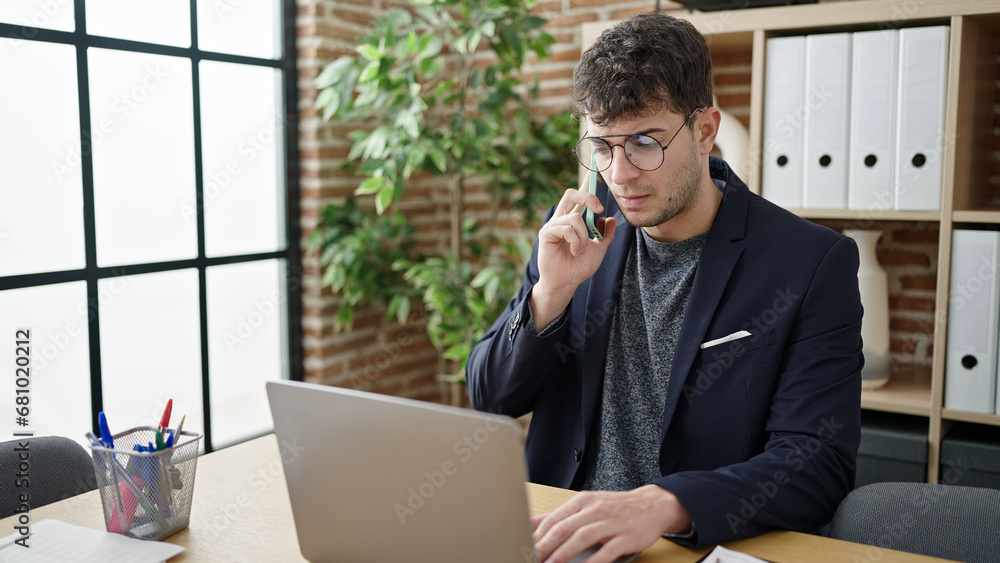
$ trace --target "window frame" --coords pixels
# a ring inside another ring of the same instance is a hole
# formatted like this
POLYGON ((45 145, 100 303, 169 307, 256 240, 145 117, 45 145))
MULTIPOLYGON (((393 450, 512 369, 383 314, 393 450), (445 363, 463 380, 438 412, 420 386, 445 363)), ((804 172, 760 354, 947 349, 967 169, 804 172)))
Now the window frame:
POLYGON ((64 44, 75 46, 77 73, 84 225, 85 268, 80 269, 0 276, 0 291, 79 281, 86 281, 89 339, 91 411, 91 431, 98 432, 98 413, 103 410, 103 396, 98 289, 99 280, 141 274, 193 268, 198 272, 201 377, 204 420, 204 446, 208 453, 218 448, 212 438, 208 332, 207 269, 214 266, 278 259, 286 261, 284 282, 286 317, 282 323, 287 335, 287 348, 283 350, 289 379, 301 381, 304 373, 302 335, 302 278, 298 130, 298 108, 296 29, 296 3, 292 0, 278 0, 281 54, 276 60, 200 50, 198 43, 198 0, 190 0, 191 46, 186 48, 89 35, 86 30, 86 0, 74 0, 76 31, 68 32, 0 22, 0 38, 64 44), (197 257, 190 259, 98 267, 94 191, 93 156, 90 150, 91 120, 90 109, 88 51, 90 47, 185 58, 191 61, 193 107, 197 257), (283 163, 285 245, 283 249, 267 252, 206 258, 200 86, 200 64, 202 60, 272 68, 281 71, 281 107, 277 109, 283 117, 283 163))

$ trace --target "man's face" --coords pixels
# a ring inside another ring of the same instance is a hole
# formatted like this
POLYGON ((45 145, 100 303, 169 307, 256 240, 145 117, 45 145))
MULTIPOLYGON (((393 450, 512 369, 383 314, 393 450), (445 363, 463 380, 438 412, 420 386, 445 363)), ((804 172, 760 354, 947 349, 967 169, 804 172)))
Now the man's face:
MULTIPOLYGON (((664 110, 644 117, 620 120, 603 126, 597 126, 588 120, 588 136, 606 137, 609 144, 624 144, 627 135, 648 135, 663 145, 670 144, 663 152, 663 162, 658 169, 648 171, 640 170, 627 159, 621 146, 612 148, 614 155, 610 166, 600 174, 609 186, 626 220, 635 227, 656 227, 687 211, 698 197, 702 174, 701 161, 692 130, 685 125, 688 115, 664 110)), ((695 122, 699 113, 690 118, 695 122)))

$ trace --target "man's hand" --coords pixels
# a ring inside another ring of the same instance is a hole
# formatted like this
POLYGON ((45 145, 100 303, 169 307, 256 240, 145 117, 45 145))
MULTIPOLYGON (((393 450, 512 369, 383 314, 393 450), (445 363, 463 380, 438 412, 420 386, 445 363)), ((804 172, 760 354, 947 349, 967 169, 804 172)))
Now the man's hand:
POLYGON ((630 491, 615 492, 605 491, 583 491, 553 512, 533 517, 534 541, 539 560, 544 563, 563 563, 599 542, 603 546, 588 559, 588 563, 610 563, 620 556, 638 552, 650 546, 665 533, 683 533, 690 530, 692 523, 688 512, 673 493, 652 483, 630 491))
POLYGON ((595 273, 602 262, 615 235, 616 220, 612 218, 599 218, 596 225, 604 231, 604 239, 591 239, 581 213, 585 205, 598 214, 605 211, 600 199, 588 192, 589 174, 596 174, 588 170, 588 176, 579 189, 566 191, 550 219, 539 231, 537 260, 540 278, 533 288, 530 302, 534 324, 540 330, 547 326, 564 311, 577 287, 595 273))

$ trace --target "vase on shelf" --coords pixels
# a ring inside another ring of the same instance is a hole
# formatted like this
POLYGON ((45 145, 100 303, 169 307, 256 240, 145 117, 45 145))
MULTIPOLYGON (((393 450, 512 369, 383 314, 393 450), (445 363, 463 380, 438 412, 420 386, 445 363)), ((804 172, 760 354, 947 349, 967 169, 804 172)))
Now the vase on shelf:
POLYGON ((865 363, 862 373, 862 389, 870 389, 881 387, 888 382, 890 374, 889 345, 889 311, 887 274, 877 259, 876 246, 883 232, 875 230, 862 230, 846 229, 843 233, 856 241, 859 251, 860 262, 858 273, 859 290, 864 311, 862 326, 863 351, 865 363))

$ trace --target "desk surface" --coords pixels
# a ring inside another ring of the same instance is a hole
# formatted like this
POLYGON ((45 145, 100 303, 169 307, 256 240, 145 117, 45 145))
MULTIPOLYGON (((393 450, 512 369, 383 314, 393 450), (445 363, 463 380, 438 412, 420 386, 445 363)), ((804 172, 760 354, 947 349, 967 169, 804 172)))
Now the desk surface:
MULTIPOLYGON (((200 457, 198 463, 190 526, 165 541, 186 547, 186 551, 171 559, 169 563, 195 561, 304 561, 300 554, 283 474, 282 457, 291 460, 295 454, 292 448, 279 446, 273 434, 200 457)), ((724 546, 777 563, 865 561, 924 563, 943 560, 793 532, 773 532, 761 537, 729 542, 724 546)), ((32 524, 51 518, 101 530, 105 528, 99 492, 94 491, 30 511, 32 524)), ((637 563, 664 561, 680 563, 697 561, 711 549, 691 550, 661 539, 638 558, 637 563)), ((573 495, 571 491, 528 483, 527 488, 531 514, 550 512, 573 495)), ((15 517, 0 520, 0 537, 14 532, 15 517)))

